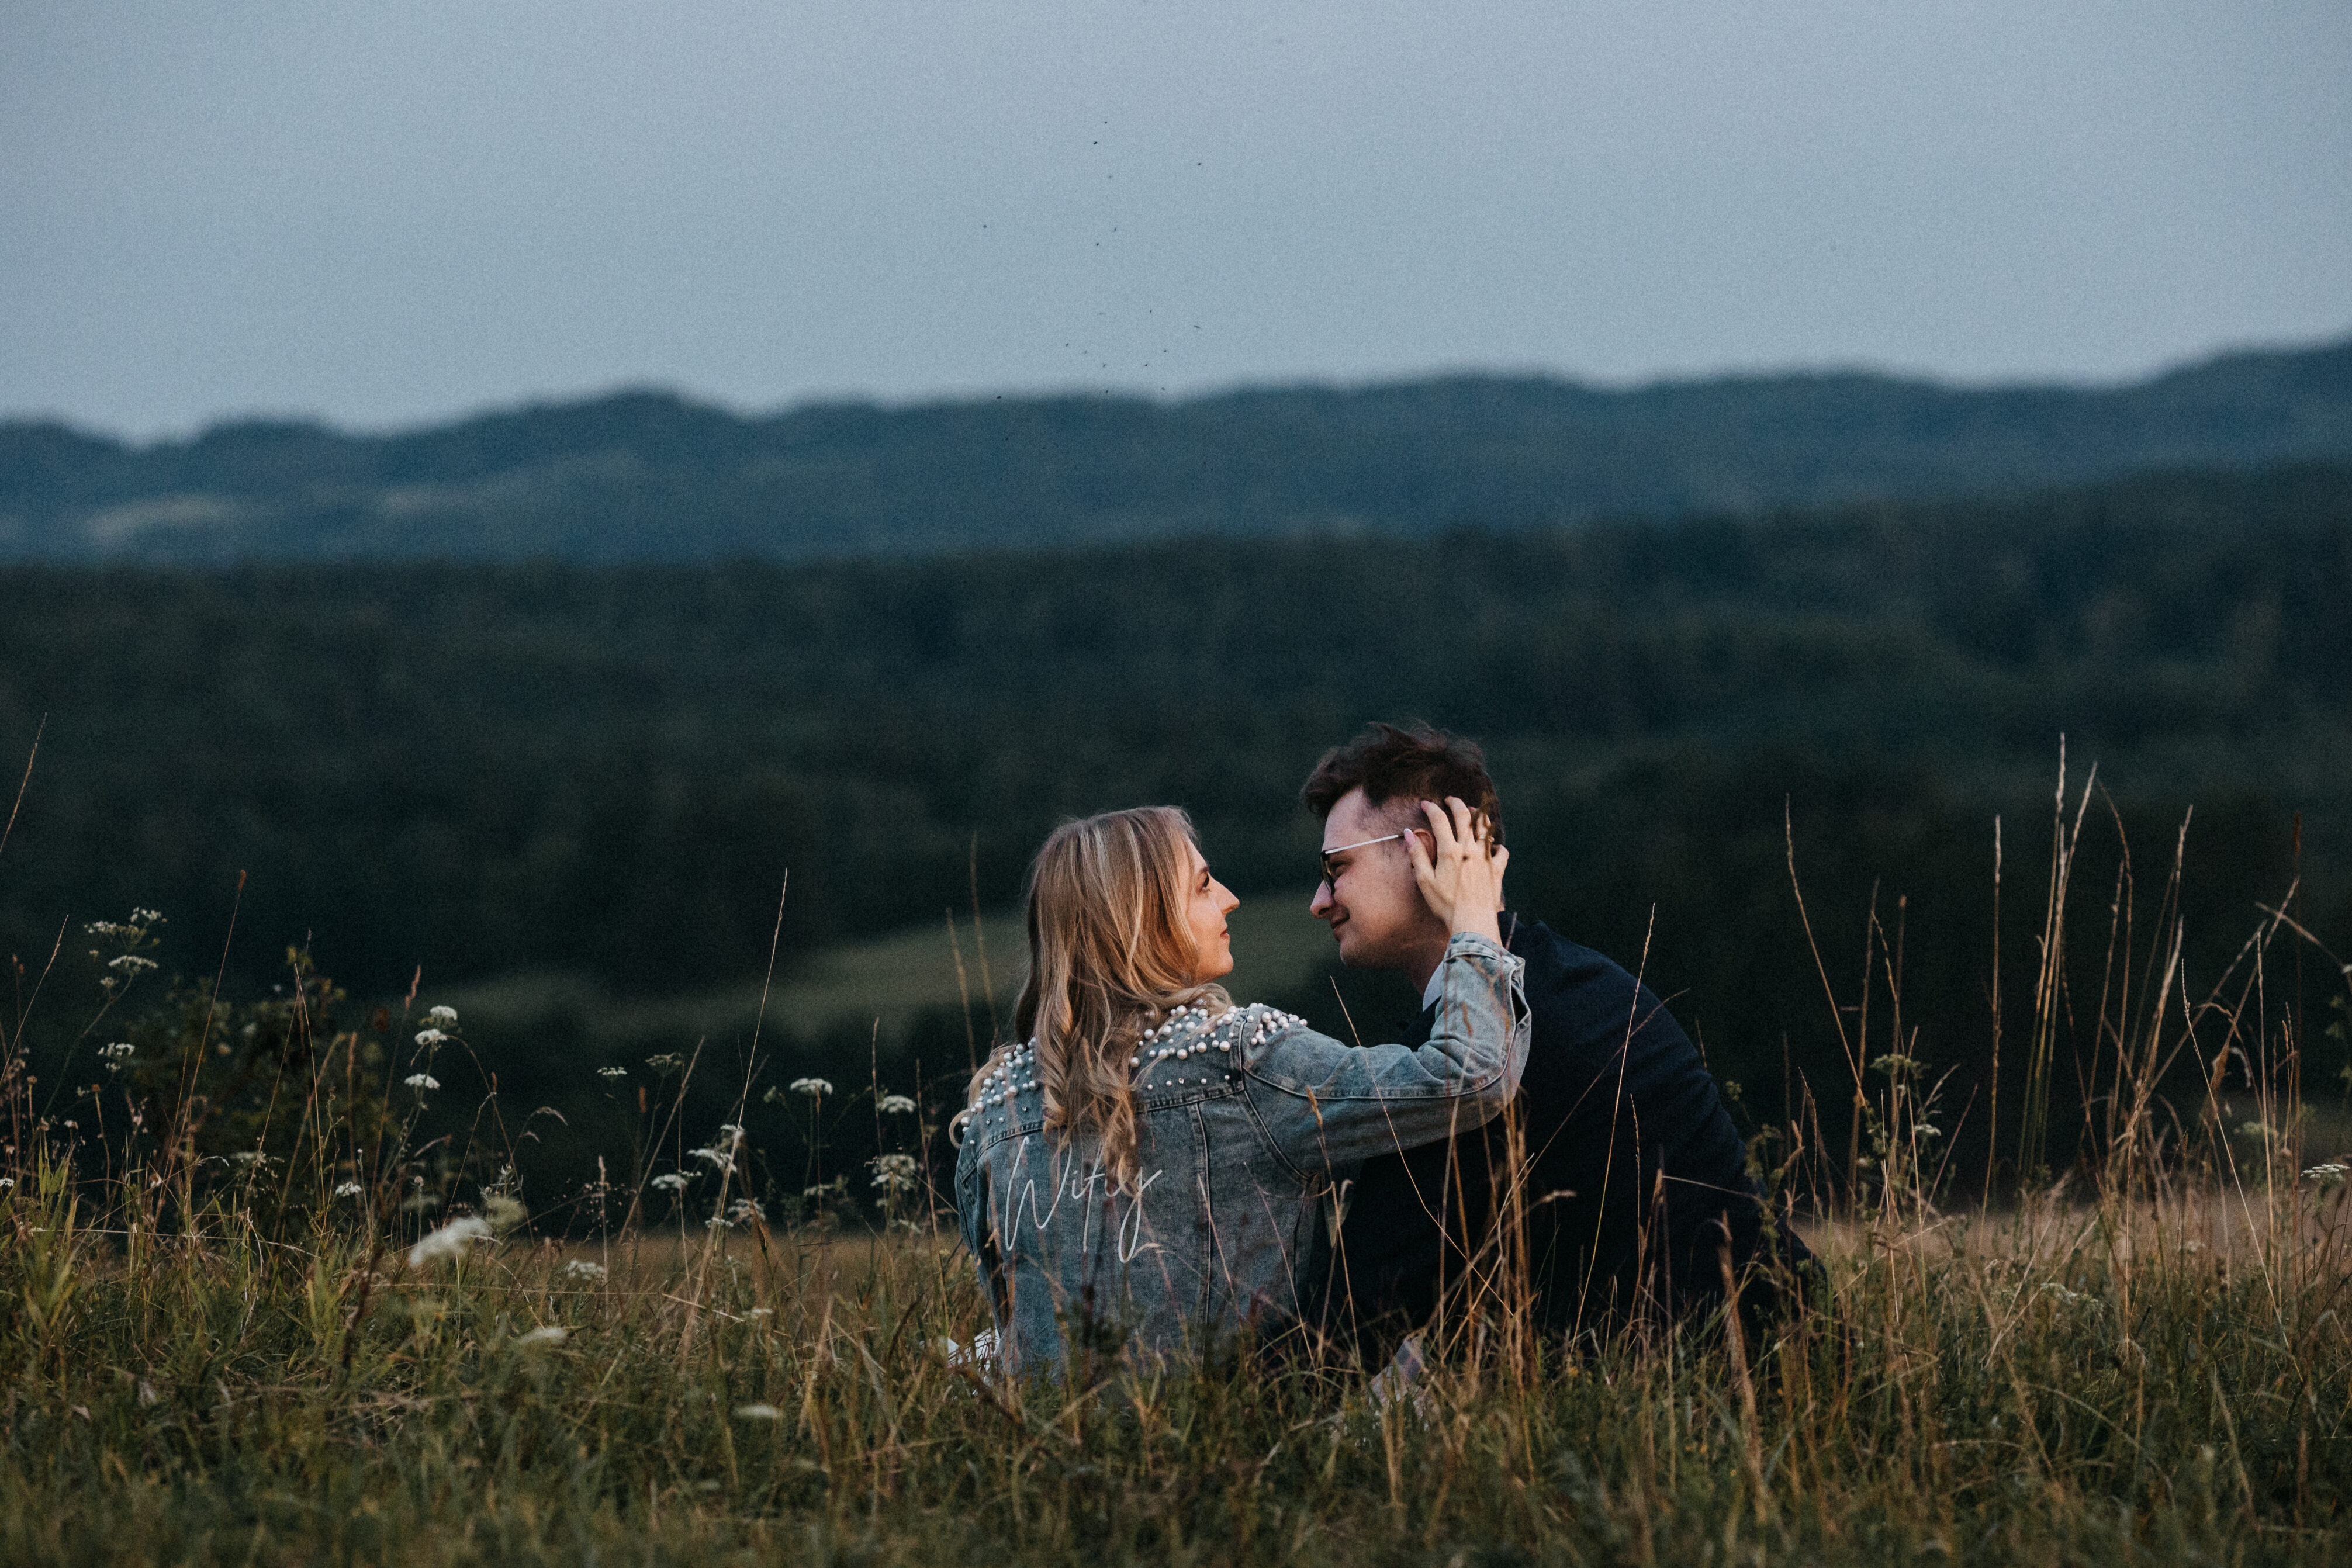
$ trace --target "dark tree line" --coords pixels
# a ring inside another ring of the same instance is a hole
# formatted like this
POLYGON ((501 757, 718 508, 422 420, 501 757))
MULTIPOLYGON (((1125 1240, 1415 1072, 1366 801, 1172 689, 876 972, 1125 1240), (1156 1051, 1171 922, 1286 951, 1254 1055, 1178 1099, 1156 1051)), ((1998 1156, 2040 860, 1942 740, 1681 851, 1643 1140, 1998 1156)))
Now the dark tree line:
MULTIPOLYGON (((0 741, 21 758, 46 717, 38 765, 0 865, 0 943, 37 975, 61 930, 140 904, 165 910, 173 967, 210 974, 244 873, 229 988, 265 991, 292 943, 363 998, 400 994, 418 965, 439 985, 534 967, 592 971, 620 992, 666 993, 756 976, 766 958, 779 880, 791 868, 784 952, 940 917, 943 906, 1009 902, 1032 848, 1061 815, 1154 800, 1191 808, 1219 870, 1242 892, 1297 890, 1310 876, 1317 829, 1295 789, 1318 752, 1370 717, 1423 717, 1484 738, 1505 792, 1516 905, 1645 968, 1762 1114, 1777 1113, 1785 1072, 1839 1072, 1832 1018, 1789 891, 1790 835, 1822 943, 1858 974, 1869 904, 1905 930, 1906 1008, 1929 1060, 1975 1071, 1990 1037, 1991 819, 2003 816, 2011 888, 2035 886, 2063 732, 2076 779, 2095 758, 2145 882, 2194 801, 2184 906, 2196 973, 2211 973, 2300 872, 2303 919, 2341 953, 2352 940, 2352 471, 2321 468, 2152 478, 2011 502, 1927 504, 1395 540, 1202 541, 805 566, 305 565, 213 571, 14 567, 0 574, 0 741)), ((933 1019, 909 1043, 935 1079, 964 1060, 961 1022, 933 1019)), ((546 1040, 515 1043, 509 1080, 562 1102, 546 1040)), ((2102 804, 2080 876, 2112 880, 2115 833, 2102 804)), ((1379 1029, 1401 998, 1350 981, 1359 1024, 1379 1029)), ((793 1038, 782 1060, 818 1065, 846 1044, 793 1038)), ((2002 961, 2030 972, 2032 929, 2010 924, 2002 961)), ((1290 999, 1311 1015, 1333 1013, 1328 989, 1290 999)))

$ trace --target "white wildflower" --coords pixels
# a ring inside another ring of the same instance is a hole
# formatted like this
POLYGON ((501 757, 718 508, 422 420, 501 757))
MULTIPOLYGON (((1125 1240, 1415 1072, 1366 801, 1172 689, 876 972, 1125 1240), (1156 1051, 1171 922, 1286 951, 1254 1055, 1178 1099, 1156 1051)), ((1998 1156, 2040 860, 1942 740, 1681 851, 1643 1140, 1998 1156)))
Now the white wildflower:
POLYGON ((239 1165, 250 1167, 272 1163, 272 1157, 263 1151, 249 1150, 232 1153, 228 1158, 239 1165))
POLYGON ((568 1336, 568 1330, 561 1326, 548 1325, 529 1332, 518 1337, 514 1343, 522 1345, 550 1344, 562 1343, 568 1336))
POLYGON ((913 1156, 903 1153, 880 1155, 867 1163, 874 1173, 871 1185, 892 1196, 911 1190, 916 1184, 919 1166, 913 1156))
POLYGON ((444 1029, 455 1026, 459 1019, 456 1009, 444 1005, 430 1008, 425 1015, 428 1024, 444 1029))
POLYGON ((0 1191, 13 1188, 16 1184, 15 1178, 11 1176, 0 1176, 0 1191))
POLYGON ((85 932, 109 939, 122 939, 136 940, 144 936, 149 927, 164 923, 164 916, 155 911, 135 907, 126 922, 95 921, 85 924, 85 932))
POLYGON ((337 1186, 333 1195, 338 1197, 353 1197, 361 1195, 365 1190, 362 1183, 354 1180, 344 1182, 337 1186))
POLYGON ((598 1075, 607 1079, 617 1079, 628 1076, 625 1066, 614 1065, 596 1069, 598 1075))
POLYGON ((793 1081, 789 1086, 789 1092, 814 1098, 820 1098, 834 1093, 834 1087, 828 1080, 814 1077, 803 1077, 793 1081))
POLYGON ((415 1268, 443 1258, 463 1258, 472 1242, 492 1239, 493 1232, 489 1223, 478 1217, 467 1216, 456 1219, 426 1235, 411 1249, 408 1257, 409 1267, 415 1268))
POLYGON ((441 1086, 438 1081, 426 1072, 420 1071, 410 1075, 404 1081, 407 1087, 422 1092, 439 1089, 441 1086))
POLYGON ((919 1109, 917 1102, 912 1098, 903 1094, 891 1093, 882 1096, 878 1103, 878 1110, 885 1114, 907 1114, 916 1113, 919 1109))
POLYGON ((99 1055, 103 1059, 119 1061, 134 1055, 136 1051, 135 1044, 126 1041, 117 1041, 100 1047, 99 1055))
POLYGON ((725 1222, 730 1226, 739 1226, 751 1221, 765 1221, 764 1207, 757 1200, 747 1197, 739 1197, 730 1204, 725 1222))
POLYGON ((566 1278, 583 1281, 601 1282, 606 1280, 609 1270, 603 1265, 593 1261, 575 1260, 567 1262, 562 1271, 566 1278))
POLYGON ((691 1156, 705 1163, 722 1175, 731 1175, 736 1169, 734 1152, 743 1142, 743 1127, 730 1124, 721 1125, 709 1145, 688 1151, 691 1156))
POLYGON ((2304 1176, 2317 1183, 2323 1190, 2331 1190, 2344 1184, 2348 1174, 2352 1174, 2352 1166, 2337 1162, 2327 1162, 2317 1165, 2304 1171, 2304 1176))
POLYGON ((782 1417, 782 1412, 775 1406, 764 1403, 752 1403, 735 1407, 733 1414, 735 1418, 744 1420, 780 1421, 782 1417))
POLYGON ((690 1173, 667 1173, 652 1178, 648 1185, 656 1189, 674 1193, 682 1192, 691 1178, 690 1173))
POLYGON ((427 1028, 417 1032, 415 1038, 415 1044, 420 1047, 434 1048, 446 1042, 449 1037, 437 1028, 427 1028))
POLYGON ((135 954, 123 954, 109 961, 108 967, 122 971, 127 975, 134 976, 144 971, 159 967, 155 961, 135 954))

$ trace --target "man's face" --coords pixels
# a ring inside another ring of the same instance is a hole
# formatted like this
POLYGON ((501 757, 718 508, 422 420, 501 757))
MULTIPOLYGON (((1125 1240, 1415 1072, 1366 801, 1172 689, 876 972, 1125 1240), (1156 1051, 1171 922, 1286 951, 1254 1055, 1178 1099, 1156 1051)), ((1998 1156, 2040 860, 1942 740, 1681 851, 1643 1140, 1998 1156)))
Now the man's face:
POLYGON ((1409 969, 1424 948, 1445 946, 1446 931, 1420 894, 1404 841, 1386 836, 1409 830, 1420 817, 1417 802, 1396 799, 1377 809, 1370 805, 1360 788, 1340 798, 1327 816, 1322 845, 1337 875, 1318 883, 1309 912, 1331 926, 1343 962, 1352 967, 1383 969, 1409 969), (1385 838, 1387 841, 1363 844, 1363 841, 1385 838))

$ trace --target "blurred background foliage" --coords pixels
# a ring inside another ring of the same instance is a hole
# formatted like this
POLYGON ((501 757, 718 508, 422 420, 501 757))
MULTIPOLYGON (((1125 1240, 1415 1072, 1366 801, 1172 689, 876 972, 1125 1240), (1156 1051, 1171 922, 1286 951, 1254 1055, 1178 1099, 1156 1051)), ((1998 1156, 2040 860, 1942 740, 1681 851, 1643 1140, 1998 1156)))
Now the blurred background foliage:
MULTIPOLYGON (((1028 854, 1057 818, 1139 801, 1187 806, 1252 924, 1239 933, 1248 992, 1288 1004, 1342 1034, 1396 1029, 1412 1006, 1397 981, 1328 972, 1327 937, 1303 913, 1320 828, 1296 803, 1318 754, 1371 718, 1423 718, 1483 740, 1505 798, 1514 907, 1645 970, 1759 1122, 1778 1120, 1801 1074, 1829 1101, 1849 1079, 1790 886, 1790 843, 1841 1002, 1858 995, 1871 909, 1901 937, 1907 1053, 1953 1071, 1955 1116, 1984 1077, 1992 1035, 1994 818, 2006 857, 2000 959, 2012 1008, 2028 1006, 2062 737, 2077 789, 2095 760, 2102 792, 2084 830, 2075 917, 2103 929, 2126 842, 2147 918, 2168 873, 2184 812, 2189 989, 2210 983, 2262 915, 2295 887, 2295 915, 2337 953, 2352 953, 2352 468, 2162 474, 2008 499, 1857 505, 1413 537, 1307 536, 854 560, 596 566, 552 561, 250 565, 197 572, 127 565, 0 568, 0 744, 40 752, 0 873, 0 951, 15 956, 20 1000, 45 983, 32 1034, 53 1084, 102 1079, 75 997, 97 998, 79 925, 138 905, 161 909, 163 973, 255 1000, 299 981, 280 960, 290 945, 364 1008, 391 1007, 382 1073, 411 1072, 404 1030, 417 1009, 453 1000, 464 1014, 481 1083, 452 1082, 451 1134, 478 1122, 494 1074, 514 1123, 553 1107, 522 1156, 539 1198, 579 1191, 598 1150, 663 1159, 637 1092, 652 1054, 701 1050, 685 1145, 730 1115, 747 1075, 781 886, 789 869, 777 971, 762 1023, 759 1085, 821 1072, 839 1085, 817 1133, 847 1163, 886 1134, 856 1096, 924 1084, 936 1103, 1003 1016, 1019 969, 1018 882, 1028 854)), ((811 1118, 799 1107, 754 1109, 797 1191, 811 1118)), ((2308 985, 2316 1020, 2339 977, 2316 953, 2308 985)), ((2334 1075, 2315 1020, 2307 1083, 2334 1075)), ((1981 1125, 1955 1139, 1964 1168, 1986 1146, 1981 1125)), ((2100 942, 2078 934, 2074 962, 2095 966, 2100 942)))

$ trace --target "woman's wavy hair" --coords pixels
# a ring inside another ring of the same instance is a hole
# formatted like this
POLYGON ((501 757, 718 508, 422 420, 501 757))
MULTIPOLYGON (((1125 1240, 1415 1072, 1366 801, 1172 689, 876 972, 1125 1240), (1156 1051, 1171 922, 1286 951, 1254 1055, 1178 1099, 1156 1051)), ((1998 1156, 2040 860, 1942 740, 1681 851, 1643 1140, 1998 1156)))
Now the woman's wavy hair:
POLYGON ((1015 1040, 999 1043, 971 1081, 961 1123, 976 1109, 984 1081, 1013 1049, 1033 1045, 1048 1130, 1062 1138, 1099 1137, 1101 1165, 1113 1184, 1130 1188, 1138 1178, 1137 1117, 1130 1061, 1141 1035, 1179 1005, 1195 1004, 1221 1012, 1233 1005, 1222 986, 1196 983, 1200 956, 1186 917, 1194 826, 1181 809, 1159 805, 1112 811, 1063 823, 1047 838, 1031 866, 1027 886, 1028 974, 1015 1003, 1015 1040))

